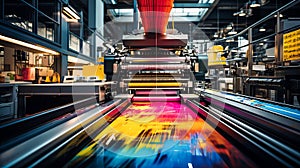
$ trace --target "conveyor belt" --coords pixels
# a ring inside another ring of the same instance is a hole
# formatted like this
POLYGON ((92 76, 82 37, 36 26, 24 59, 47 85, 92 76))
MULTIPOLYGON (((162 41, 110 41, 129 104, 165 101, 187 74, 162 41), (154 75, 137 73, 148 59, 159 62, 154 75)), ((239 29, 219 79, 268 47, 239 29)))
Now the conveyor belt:
POLYGON ((271 103, 261 100, 248 97, 244 96, 241 96, 223 92, 219 92, 211 90, 206 90, 205 92, 210 94, 219 95, 224 97, 227 99, 229 99, 245 104, 264 110, 268 111, 291 118, 292 119, 294 119, 300 122, 300 109, 293 107, 281 104, 275 104, 275 102, 271 103))
MULTIPOLYGON (((126 101, 116 100, 102 106, 91 110, 83 114, 69 120, 54 127, 49 127, 48 129, 32 138, 16 144, 10 148, 0 151, 0 167, 32 167, 36 166, 41 163, 45 163, 45 159, 50 155, 58 151, 59 153, 68 151, 59 151, 64 145, 71 141, 73 145, 76 145, 72 142, 75 138, 75 142, 80 144, 82 142, 89 141, 90 136, 92 136, 92 132, 96 132, 101 130, 100 126, 105 126, 105 122, 106 123, 120 112, 118 109, 122 109, 129 103, 126 101), (94 127, 93 131, 86 129, 89 127, 90 129, 91 124, 99 126, 96 130, 94 127), (91 131, 91 134, 87 135, 88 131, 91 131), (115 105, 120 104, 117 106, 115 105), (106 112, 111 111, 108 113, 106 112)), ((60 164, 59 159, 53 161, 51 157, 47 159, 52 160, 51 165, 47 164, 40 167, 55 167, 56 164, 60 164)), ((78 146, 73 146, 77 149, 78 146)), ((66 147, 69 148, 70 146, 66 147)))
MULTIPOLYGON (((261 100, 257 98, 241 95, 234 94, 222 92, 214 91, 215 90, 210 90, 200 91, 199 89, 199 93, 203 93, 204 95, 218 97, 224 99, 230 100, 238 103, 246 105, 250 107, 264 111, 269 113, 269 114, 282 116, 286 118, 288 118, 299 123, 300 121, 300 109, 296 107, 292 107, 292 106, 275 102, 273 102, 265 100, 261 100)), ((269 117, 270 119, 274 119, 275 118, 269 117)))
POLYGON ((81 114, 87 111, 91 110, 91 108, 95 108, 100 105, 96 102, 95 98, 91 97, 83 100, 77 101, 73 103, 68 104, 41 112, 34 115, 32 115, 11 121, 0 124, 0 135, 6 135, 1 138, 0 143, 0 150, 3 150, 4 146, 3 145, 5 142, 5 149, 11 144, 15 142, 21 142, 48 129, 44 126, 49 123, 51 126, 55 126, 65 121, 65 119, 69 119, 81 114), (38 127, 41 128, 35 133, 27 134, 25 133, 38 127), (42 125, 45 129, 41 129, 42 125))
MULTIPOLYGON (((231 124, 233 129, 238 128, 239 124, 243 129, 235 132, 243 132, 247 139, 252 141, 251 144, 259 148, 269 156, 271 156, 271 161, 280 163, 287 167, 300 166, 299 155, 300 157, 300 140, 299 142, 300 134, 300 122, 295 118, 291 118, 290 116, 286 115, 287 111, 282 114, 269 109, 261 108, 265 103, 271 106, 276 106, 281 108, 278 103, 267 101, 240 95, 236 95, 228 93, 223 93, 207 90, 202 90, 201 95, 203 100, 201 103, 207 104, 210 109, 206 109, 218 112, 209 112, 217 118, 221 118, 225 121, 228 119, 233 121, 233 123, 227 122, 225 128, 227 131, 231 124), (257 102, 263 103, 263 105, 257 104, 257 102)), ((298 109, 286 105, 282 105, 282 109, 298 109)))

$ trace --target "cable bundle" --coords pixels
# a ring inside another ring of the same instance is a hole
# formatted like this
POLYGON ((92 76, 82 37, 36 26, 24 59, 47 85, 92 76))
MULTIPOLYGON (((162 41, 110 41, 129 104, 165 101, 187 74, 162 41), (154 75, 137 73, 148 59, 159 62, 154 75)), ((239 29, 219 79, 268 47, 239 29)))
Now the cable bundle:
POLYGON ((144 28, 144 32, 147 34, 155 33, 156 34, 165 34, 166 32, 167 25, 168 23, 169 15, 173 6, 173 4, 174 0, 138 0, 138 7, 141 14, 141 17, 144 28))

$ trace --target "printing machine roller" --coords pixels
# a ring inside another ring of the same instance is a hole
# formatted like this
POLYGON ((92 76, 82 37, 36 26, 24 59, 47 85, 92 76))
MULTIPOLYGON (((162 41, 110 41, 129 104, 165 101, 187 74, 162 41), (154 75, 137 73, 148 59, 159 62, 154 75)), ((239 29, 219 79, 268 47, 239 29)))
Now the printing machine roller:
POLYGON ((166 49, 146 48, 147 49, 136 50, 132 50, 129 55, 125 56, 115 56, 107 55, 105 58, 106 62, 105 65, 110 67, 114 66, 114 67, 118 66, 118 70, 113 74, 113 78, 119 81, 119 93, 125 94, 126 93, 131 93, 135 94, 136 90, 178 90, 178 93, 192 93, 194 85, 193 76, 191 69, 190 57, 178 56, 174 54, 174 51, 166 49), (114 65, 111 63, 114 62, 114 65))

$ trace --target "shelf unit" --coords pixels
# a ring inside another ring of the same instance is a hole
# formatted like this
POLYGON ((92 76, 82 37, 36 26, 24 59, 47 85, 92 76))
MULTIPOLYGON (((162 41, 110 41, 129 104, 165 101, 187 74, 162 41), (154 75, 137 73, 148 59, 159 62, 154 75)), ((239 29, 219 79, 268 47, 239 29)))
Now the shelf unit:
POLYGON ((15 69, 16 79, 18 79, 18 77, 22 76, 22 69, 25 68, 29 67, 29 53, 25 51, 19 50, 15 50, 15 56, 14 54, 15 60, 15 69))

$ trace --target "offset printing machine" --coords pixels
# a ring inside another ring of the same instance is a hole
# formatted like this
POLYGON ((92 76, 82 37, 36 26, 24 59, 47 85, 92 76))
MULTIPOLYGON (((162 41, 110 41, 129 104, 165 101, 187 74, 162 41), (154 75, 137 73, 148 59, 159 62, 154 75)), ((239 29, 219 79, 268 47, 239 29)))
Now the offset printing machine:
POLYGON ((204 89, 198 89, 195 85, 191 63, 192 58, 174 55, 174 48, 178 49, 178 46, 158 49, 150 47, 131 49, 131 53, 126 56, 106 56, 106 63, 110 66, 117 66, 115 73, 111 72, 111 79, 116 80, 116 88, 112 89, 115 95, 113 100, 103 104, 94 103, 93 98, 76 102, 12 122, 0 124, 0 135, 10 135, 0 141, 0 166, 5 167, 49 167, 53 166, 64 167, 84 167, 88 166, 115 167, 186 167, 190 165, 197 167, 264 167, 268 166, 283 167, 299 167, 299 163, 300 109, 290 106, 269 101, 267 102, 249 97, 204 89), (36 123, 33 127, 30 123, 36 123), (42 118, 46 122, 41 122, 42 118), (74 109, 73 106, 79 107, 74 109))
MULTIPOLYGON (((203 69, 201 57, 194 54, 187 55, 182 52, 187 42, 187 36, 179 34, 166 35, 151 33, 145 35, 141 34, 124 36, 123 43, 128 52, 106 53, 104 62, 107 79, 117 83, 110 89, 115 99, 101 104, 92 97, 81 100, 14 121, 0 124, 0 135, 7 135, 0 139, 0 167, 164 167, 300 167, 299 139, 300 135, 300 109, 296 107, 268 101, 264 101, 245 96, 197 88, 195 76, 199 75, 199 69, 203 69)), ((157 1, 156 5, 166 1, 157 1)), ((174 1, 169 1, 171 8, 174 1)), ((147 1, 139 0, 143 2, 147 5, 147 1)), ((165 15, 167 22, 169 15, 165 15)))
POLYGON ((195 53, 190 53, 186 52, 187 36, 182 34, 162 36, 164 35, 154 36, 152 35, 148 36, 139 35, 125 35, 123 41, 126 48, 126 52, 118 51, 118 54, 108 53, 104 56, 105 72, 108 81, 118 81, 119 85, 117 86, 118 94, 133 94, 135 100, 143 100, 143 95, 149 95, 150 92, 158 94, 160 92, 164 94, 178 95, 181 94, 193 94, 193 91, 196 86, 196 80, 205 80, 204 75, 207 70, 207 64, 205 67, 205 60, 207 63, 207 56, 199 55, 195 53))
MULTIPOLYGON (((151 93, 158 95, 160 94, 158 93, 176 95, 172 97, 174 100, 179 99, 179 93, 192 93, 194 86, 193 76, 190 63, 189 57, 176 55, 175 52, 179 52, 182 51, 181 46, 174 46, 180 41, 183 46, 187 44, 183 42, 188 39, 182 39, 187 36, 184 36, 179 39, 168 40, 169 48, 168 49, 155 47, 151 45, 151 38, 149 43, 145 42, 148 46, 143 46, 138 42, 135 43, 130 41, 135 41, 131 36, 130 40, 124 38, 124 44, 130 44, 129 48, 128 53, 123 56, 116 56, 112 58, 111 55, 105 56, 105 69, 113 69, 117 66, 118 68, 113 75, 111 70, 112 81, 118 81, 118 94, 134 94, 134 101, 138 100, 142 101, 147 99, 144 95, 148 95, 151 93), (134 44, 139 44, 138 46, 134 46, 134 44), (116 66, 115 62, 119 62, 116 66), (174 42, 173 46, 170 45, 174 42)), ((153 97, 151 98, 159 100, 159 97, 153 97)), ((146 42, 146 39, 142 40, 146 42)))

